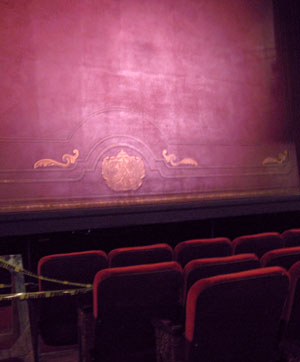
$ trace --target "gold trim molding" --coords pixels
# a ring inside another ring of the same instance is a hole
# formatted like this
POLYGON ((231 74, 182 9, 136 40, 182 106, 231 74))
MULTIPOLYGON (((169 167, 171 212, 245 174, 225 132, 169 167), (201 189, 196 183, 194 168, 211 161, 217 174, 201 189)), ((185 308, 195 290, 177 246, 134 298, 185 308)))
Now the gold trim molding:
POLYGON ((27 212, 34 211, 85 209, 92 208, 117 208, 141 206, 152 205, 156 205, 181 203, 185 204, 190 202, 227 200, 228 199, 253 198, 273 196, 285 197, 286 196, 300 196, 299 188, 290 188, 292 189, 269 190, 230 192, 222 192, 218 193, 214 192, 210 193, 182 194, 164 196, 155 195, 157 196, 136 197, 113 200, 101 200, 97 199, 93 200, 79 200, 59 201, 57 200, 40 202, 36 200, 30 203, 4 205, 0 205, 0 214, 5 213, 27 212))
POLYGON ((102 166, 102 175, 106 182, 107 186, 111 189, 115 191, 134 191, 140 188, 142 184, 144 178, 146 174, 143 160, 139 157, 133 156, 129 156, 125 151, 121 150, 116 156, 107 157, 103 159, 102 166))
POLYGON ((33 167, 36 169, 36 168, 45 167, 61 167, 66 168, 70 166, 71 164, 75 164, 76 161, 79 156, 79 151, 78 149, 74 149, 73 151, 73 155, 69 154, 64 154, 62 157, 62 161, 64 162, 57 161, 53 159, 41 159, 36 162, 35 163, 33 167))
POLYGON ((170 166, 176 167, 182 165, 194 166, 194 167, 198 166, 198 162, 195 160, 191 158, 185 158, 179 161, 175 161, 177 160, 177 158, 175 154, 169 154, 168 156, 168 152, 165 148, 162 152, 162 154, 166 163, 172 165, 170 166))

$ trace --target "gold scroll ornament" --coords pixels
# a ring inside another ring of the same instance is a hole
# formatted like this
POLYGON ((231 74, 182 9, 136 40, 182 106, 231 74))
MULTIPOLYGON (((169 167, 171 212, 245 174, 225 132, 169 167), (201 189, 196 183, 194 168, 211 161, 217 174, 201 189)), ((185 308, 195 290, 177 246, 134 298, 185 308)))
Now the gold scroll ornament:
POLYGON ((288 156, 288 151, 286 150, 282 151, 284 152, 279 153, 277 158, 272 157, 268 157, 263 160, 262 163, 265 166, 273 166, 280 165, 284 164, 287 160, 288 156))
POLYGON ((194 166, 194 167, 198 166, 198 162, 195 160, 191 158, 185 158, 179 161, 176 161, 177 158, 175 154, 172 154, 168 155, 166 150, 165 148, 162 152, 162 154, 166 162, 167 163, 174 167, 181 165, 185 165, 194 166))
POLYGON ((105 157, 102 163, 102 175, 106 182, 109 188, 115 191, 134 191, 138 189, 142 185, 143 179, 145 176, 145 168, 143 160, 139 157, 135 156, 129 156, 125 151, 121 150, 117 155, 118 156, 105 157))
POLYGON ((71 164, 75 164, 76 161, 79 155, 79 151, 76 149, 73 150, 73 155, 69 154, 64 154, 62 157, 62 161, 64 162, 57 161, 53 159, 41 159, 36 162, 35 161, 34 167, 35 169, 41 167, 50 167, 52 166, 61 167, 65 168, 70 166, 71 164))

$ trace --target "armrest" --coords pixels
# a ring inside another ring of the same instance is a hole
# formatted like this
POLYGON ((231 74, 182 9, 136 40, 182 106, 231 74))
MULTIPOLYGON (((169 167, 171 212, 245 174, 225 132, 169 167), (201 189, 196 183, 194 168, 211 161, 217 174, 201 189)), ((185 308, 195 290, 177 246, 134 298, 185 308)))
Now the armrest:
POLYGON ((184 328, 183 324, 169 320, 156 319, 151 322, 155 330, 156 348, 156 358, 157 362, 182 362, 184 359, 184 348, 185 344, 184 335, 184 328))
POLYGON ((174 336, 179 336, 183 335, 184 329, 184 325, 176 321, 160 319, 155 319, 152 321, 152 325, 153 325, 155 329, 159 329, 163 331, 165 333, 167 333, 174 336))

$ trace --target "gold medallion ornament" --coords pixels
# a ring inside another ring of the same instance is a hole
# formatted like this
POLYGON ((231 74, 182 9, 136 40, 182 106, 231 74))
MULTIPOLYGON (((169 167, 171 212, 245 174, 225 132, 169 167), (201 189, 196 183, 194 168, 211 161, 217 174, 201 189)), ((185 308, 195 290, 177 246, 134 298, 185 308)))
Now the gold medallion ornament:
POLYGON ((66 168, 70 166, 71 164, 75 164, 76 161, 79 155, 79 151, 76 149, 73 150, 73 155, 69 154, 64 154, 62 157, 62 162, 52 159, 41 159, 36 162, 35 163, 33 167, 36 169, 36 168, 43 167, 61 167, 66 168))
POLYGON ((115 191, 133 191, 138 189, 142 185, 143 179, 145 176, 145 168, 143 160, 139 157, 135 156, 129 156, 125 151, 121 150, 116 156, 107 157, 103 159, 102 166, 102 175, 106 182, 109 188, 115 191))

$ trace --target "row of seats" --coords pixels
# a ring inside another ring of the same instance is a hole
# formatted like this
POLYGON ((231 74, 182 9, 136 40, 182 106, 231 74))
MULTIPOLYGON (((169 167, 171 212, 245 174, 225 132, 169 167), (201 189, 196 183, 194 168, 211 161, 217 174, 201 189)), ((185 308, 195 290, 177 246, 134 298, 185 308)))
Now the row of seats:
MULTIPOLYGON (((108 255, 102 251, 92 251, 76 253, 60 254, 52 255, 41 258, 38 264, 38 274, 52 277, 58 279, 68 279, 71 281, 82 282, 91 281, 96 271, 109 267, 118 267, 142 264, 148 264, 157 262, 176 261, 183 267, 192 260, 202 258, 222 257, 227 256, 252 253, 257 255, 261 260, 262 266, 280 265, 288 269, 292 263, 298 260, 298 254, 300 254, 300 241, 298 247, 284 247, 281 236, 277 233, 264 233, 261 234, 242 236, 236 239, 232 243, 226 238, 198 239, 181 242, 177 245, 174 250, 167 244, 157 244, 145 246, 114 249, 108 255), (77 266, 75 271, 73 267, 75 261, 77 266)), ((58 286, 43 282, 44 286, 51 289, 58 286)), ((42 284, 42 281, 40 281, 40 288, 42 284)))
MULTIPOLYGON (((107 268, 97 272, 93 284, 93 313, 96 324, 94 346, 96 360, 104 362, 121 361, 164 361, 175 361, 173 350, 177 343, 169 343, 164 330, 172 331, 184 341, 184 345, 180 344, 177 350, 186 352, 186 361, 208 360, 209 355, 215 361, 272 361, 277 351, 274 347, 279 330, 279 321, 283 315, 288 324, 288 331, 295 331, 299 340, 299 306, 300 296, 298 283, 300 272, 300 261, 289 270, 290 276, 281 267, 261 268, 257 256, 250 253, 226 257, 199 259, 189 262, 184 269, 176 262, 169 262, 122 267, 107 268), (152 327, 153 319, 156 319, 156 333, 152 327), (288 297, 284 313, 281 313, 287 296, 288 297), (189 291, 186 285, 189 282, 193 283, 189 291), (157 355, 155 358, 155 345, 157 345, 157 355), (291 292, 288 294, 290 278, 291 292)), ((72 330, 65 327, 73 300, 72 298, 43 300, 48 307, 41 314, 51 315, 51 306, 55 312, 45 327, 49 331, 53 322, 52 332, 60 336, 63 330, 67 337, 72 330), (64 314, 58 314, 62 300, 66 301, 64 314)), ((80 325, 81 339, 88 335, 89 321, 87 325, 80 325)), ((80 355, 85 361, 90 349, 84 349, 80 355)), ((94 256, 94 252, 85 252, 85 264, 90 256, 94 256)), ((74 270, 77 263, 65 265, 74 270)), ((79 304, 85 305, 82 299, 79 304)), ((296 336, 289 333, 290 338, 296 336)), ((73 330, 78 329, 73 324, 73 330)), ((79 265, 78 272, 82 271, 79 265)))
POLYGON ((163 261, 167 261, 174 260, 180 263, 184 267, 190 260, 198 258, 218 256, 226 256, 234 254, 249 253, 253 253, 260 257, 268 251, 275 249, 300 246, 300 229, 293 229, 285 231, 281 234, 274 232, 263 233, 259 234, 242 236, 235 238, 232 242, 227 238, 223 237, 206 239, 199 239, 184 241, 178 244, 174 250, 167 244, 157 244, 152 246, 152 248, 147 247, 121 248, 112 250, 108 255, 108 266, 112 267, 133 265, 140 264, 141 258, 146 263, 156 262, 156 260, 163 261))
MULTIPOLYGON (((183 267, 191 260, 199 258, 228 256, 233 254, 250 253, 256 254, 259 258, 267 252, 276 249, 300 246, 300 229, 293 229, 280 234, 274 232, 242 236, 235 239, 231 242, 228 238, 221 238, 199 239, 184 241, 178 244, 174 250, 167 244, 159 244, 136 247, 120 248, 110 251, 108 255, 102 251, 98 253, 97 258, 101 268, 110 267, 117 267, 158 262, 171 261, 177 261, 183 267)), ((42 274, 43 263, 47 263, 51 269, 59 267, 59 258, 72 257, 72 255, 79 257, 78 253, 71 253, 66 255, 64 254, 53 256, 46 256, 39 261, 38 272, 42 274)), ((84 266, 84 255, 82 263, 84 266)), ((62 274, 61 278, 65 277, 62 274)))
MULTIPOLYGON (((40 260, 38 267, 38 274, 58 279, 66 279, 70 281, 85 283, 91 283, 99 270, 104 269, 103 273, 110 274, 113 269, 116 274, 119 269, 123 270, 126 265, 148 264, 170 260, 174 257, 172 249, 168 244, 157 244, 146 247, 125 248, 113 250, 108 256, 102 251, 93 251, 46 256, 40 260), (108 269, 109 265, 113 267, 108 269)), ((179 259, 180 254, 183 250, 185 258, 182 264, 186 264, 183 271, 183 288, 184 292, 181 296, 181 303, 185 303, 187 293, 195 281, 215 275, 253 269, 260 267, 260 261, 263 266, 274 265, 281 265, 288 269, 295 261, 300 260, 300 247, 283 248, 268 252, 259 260, 255 254, 245 254, 216 257, 213 251, 217 245, 230 245, 229 241, 222 238, 216 239, 194 240, 180 243, 175 250, 175 258, 179 259), (203 258, 188 262, 186 256, 190 246, 189 256, 195 258, 203 258), (212 245, 212 250, 209 250, 209 245, 212 245), (201 250, 205 252, 199 254, 201 250)), ((40 332, 46 344, 55 345, 72 344, 77 342, 77 320, 76 303, 68 298, 60 298, 59 302, 55 299, 41 302, 40 319, 40 332)), ((44 281, 40 281, 40 290, 58 289, 58 285, 44 281)), ((86 296, 84 303, 91 304, 91 300, 86 296)), ((259 234, 259 237, 269 235, 274 233, 259 234)), ((94 295, 94 308, 97 302, 94 295)), ((126 289, 121 294, 126 293, 126 289)))
MULTIPOLYGON (((175 345, 168 346, 166 333, 181 335, 182 329, 184 345, 179 346, 179 352, 185 351, 185 361, 211 361, 233 362, 237 361, 262 362, 274 361, 278 359, 280 330, 280 320, 287 324, 288 335, 291 339, 300 337, 299 323, 300 311, 300 261, 293 265, 289 272, 280 267, 259 268, 255 255, 225 257, 210 262, 198 260, 198 279, 187 292, 186 304, 182 295, 183 280, 188 280, 189 274, 188 267, 183 271, 179 263, 171 262, 103 269, 96 274, 93 286, 93 314, 97 322, 95 330, 94 353, 97 361, 113 362, 118 360, 127 361, 155 361, 155 342, 152 324, 156 319, 157 361, 173 361, 171 350, 175 345), (248 266, 255 269, 248 270, 248 266)), ((83 335, 87 335, 85 329, 90 326, 81 326, 83 335)), ((88 354, 88 349, 81 354, 88 354)))
MULTIPOLYGON (((292 247, 300 243, 300 229, 292 229, 281 234, 275 233, 267 233, 238 237, 231 242, 228 238, 201 239, 185 241, 178 244, 174 250, 167 244, 157 244, 148 246, 114 249, 108 255, 102 251, 90 251, 46 256, 39 261, 38 268, 38 273, 52 278, 82 283, 92 283, 97 272, 105 268, 108 274, 111 267, 116 269, 134 265, 167 262, 174 260, 183 267, 183 293, 181 293, 181 304, 185 305, 187 294, 192 285, 198 280, 220 274, 238 272, 265 266, 279 265, 287 269, 294 263, 300 259, 300 247, 292 247), (241 254, 250 252, 255 254, 241 254), (223 264, 227 266, 224 270, 223 264)), ((45 343, 51 345, 58 345, 73 344, 77 342, 77 303, 69 297, 44 301, 40 305, 40 333, 45 343)), ((39 280, 39 290, 46 290, 61 289, 61 285, 39 280)), ((80 299, 81 304, 92 304, 91 296, 87 295, 80 299)), ((97 304, 94 298, 94 306, 97 304)))
POLYGON ((252 235, 246 235, 235 238, 232 242, 227 238, 201 239, 185 241, 178 244, 174 250, 174 260, 179 262, 184 267, 190 260, 203 257, 222 256, 226 256, 234 254, 249 253, 255 253, 259 258, 270 250, 300 246, 300 229, 292 229, 284 232, 285 233, 280 234, 276 232, 271 232, 252 235))

